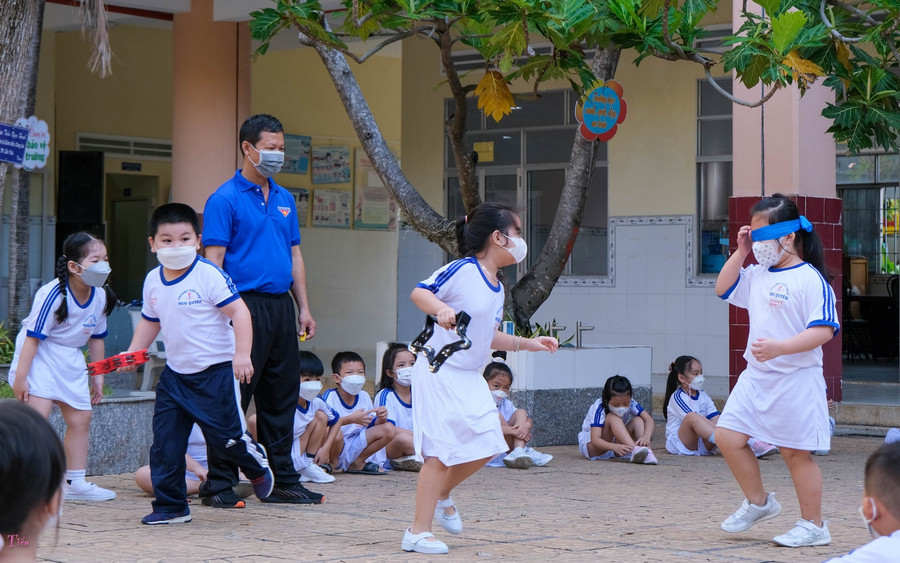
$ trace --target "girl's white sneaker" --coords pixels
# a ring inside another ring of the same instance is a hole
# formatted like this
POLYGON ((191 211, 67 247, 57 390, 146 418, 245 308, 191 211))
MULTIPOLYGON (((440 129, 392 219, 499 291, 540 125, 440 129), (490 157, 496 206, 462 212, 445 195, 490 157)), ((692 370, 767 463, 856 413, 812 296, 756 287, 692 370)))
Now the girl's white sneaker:
POLYGON ((404 534, 401 546, 404 551, 412 551, 425 554, 445 554, 449 552, 448 546, 440 540, 436 540, 431 532, 423 532, 419 534, 413 534, 408 527, 404 534))
POLYGON ((439 500, 435 508, 434 517, 446 531, 452 534, 458 534, 462 532, 463 528, 462 522, 458 510, 453 503, 452 496, 445 500, 439 500), (449 507, 454 507, 454 513, 451 515, 447 515, 444 509, 449 507))
POLYGON ((827 521, 823 521, 822 527, 816 526, 813 522, 802 519, 797 521, 795 527, 786 533, 775 537, 773 540, 776 544, 787 547, 823 546, 831 543, 831 537, 827 525, 827 521))
POLYGON ((96 501, 104 501, 116 498, 116 494, 114 491, 102 488, 91 482, 82 481, 78 483, 66 483, 64 486, 64 496, 65 500, 96 501))

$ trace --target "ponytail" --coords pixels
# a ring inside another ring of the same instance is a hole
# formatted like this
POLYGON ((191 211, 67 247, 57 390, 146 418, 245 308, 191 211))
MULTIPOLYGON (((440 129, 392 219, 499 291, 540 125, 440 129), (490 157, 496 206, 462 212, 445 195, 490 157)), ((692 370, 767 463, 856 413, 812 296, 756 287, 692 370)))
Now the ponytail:
POLYGON ((460 258, 473 256, 484 249, 494 231, 506 232, 510 226, 515 225, 515 210, 508 205, 491 202, 484 202, 475 207, 467 215, 458 217, 455 224, 456 234, 460 258))
POLYGON ((828 276, 824 259, 824 249, 820 238, 815 231, 806 232, 803 230, 797 232, 802 245, 803 259, 819 271, 822 276, 827 279, 828 276))
POLYGON ((117 296, 111 288, 109 284, 105 283, 103 286, 106 298, 106 306, 104 310, 104 314, 108 317, 111 315, 118 303, 118 299, 117 296))
POLYGON ((67 283, 68 271, 67 267, 68 259, 64 254, 57 259, 56 268, 56 276, 58 280, 58 285, 61 297, 61 302, 55 313, 55 317, 58 324, 65 322, 68 316, 67 301, 67 283))
POLYGON ((688 355, 682 355, 669 365, 669 374, 667 380, 666 390, 662 406, 664 418, 667 420, 668 416, 668 404, 671 397, 680 385, 678 379, 678 375, 685 375, 691 363, 697 359, 688 355))

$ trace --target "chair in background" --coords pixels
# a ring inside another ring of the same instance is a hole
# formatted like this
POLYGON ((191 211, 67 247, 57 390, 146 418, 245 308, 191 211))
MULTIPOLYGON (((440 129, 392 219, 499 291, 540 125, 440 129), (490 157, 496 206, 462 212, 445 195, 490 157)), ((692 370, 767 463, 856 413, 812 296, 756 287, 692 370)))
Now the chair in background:
MULTIPOLYGON (((153 389, 154 378, 153 373, 156 368, 162 369, 166 363, 165 343, 157 336, 156 340, 148 347, 148 354, 151 359, 142 366, 142 382, 140 388, 141 391, 149 391, 153 389)), ((135 330, 141 319, 141 313, 139 309, 133 309, 128 312, 130 312, 133 328, 135 330)))
POLYGON ((843 340, 843 351, 848 361, 852 363, 857 356, 860 360, 871 359, 873 347, 869 331, 868 320, 854 318, 851 308, 851 287, 849 278, 843 277, 843 297, 842 304, 843 320, 842 324, 843 340))

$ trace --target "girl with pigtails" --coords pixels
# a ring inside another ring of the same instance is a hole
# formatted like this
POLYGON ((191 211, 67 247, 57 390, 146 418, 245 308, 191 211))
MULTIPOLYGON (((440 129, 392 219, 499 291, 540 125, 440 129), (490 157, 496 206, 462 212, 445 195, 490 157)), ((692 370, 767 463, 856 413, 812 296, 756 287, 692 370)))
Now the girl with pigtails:
POLYGON ((57 261, 57 279, 41 287, 36 294, 31 311, 17 336, 14 356, 10 367, 9 380, 17 399, 29 405, 45 417, 49 417, 53 404, 57 404, 68 427, 64 443, 67 465, 65 491, 65 499, 99 501, 115 498, 115 493, 85 481, 92 404, 98 404, 102 398, 103 374, 88 377, 82 347, 87 345, 92 362, 105 358, 104 338, 107 334, 107 318, 116 305, 116 296, 105 282, 110 272, 106 246, 101 240, 81 231, 68 236, 63 243, 63 254, 57 261))

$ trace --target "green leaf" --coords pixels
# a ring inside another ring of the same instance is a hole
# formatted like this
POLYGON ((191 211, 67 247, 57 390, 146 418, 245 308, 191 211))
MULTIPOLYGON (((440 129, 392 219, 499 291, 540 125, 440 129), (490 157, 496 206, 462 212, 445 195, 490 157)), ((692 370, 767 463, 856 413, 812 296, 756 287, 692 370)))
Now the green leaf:
POLYGON ((665 0, 643 0, 641 3, 641 7, 639 13, 644 16, 655 18, 661 14, 665 4, 665 0))
POLYGON ((748 88, 754 87, 759 81, 762 74, 769 65, 770 63, 769 59, 762 55, 754 55, 742 73, 739 74, 741 82, 748 88))
POLYGON ((756 0, 754 1, 765 9, 767 15, 771 17, 775 16, 779 14, 779 8, 781 4, 781 0, 756 0))
POLYGON ((807 21, 806 16, 801 12, 789 12, 777 17, 771 17, 772 25, 772 43, 774 47, 779 54, 784 55, 790 50, 789 48, 802 30, 807 21))

